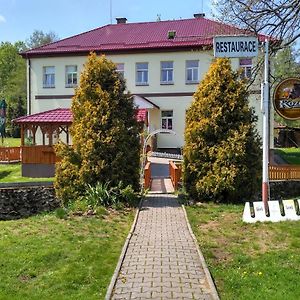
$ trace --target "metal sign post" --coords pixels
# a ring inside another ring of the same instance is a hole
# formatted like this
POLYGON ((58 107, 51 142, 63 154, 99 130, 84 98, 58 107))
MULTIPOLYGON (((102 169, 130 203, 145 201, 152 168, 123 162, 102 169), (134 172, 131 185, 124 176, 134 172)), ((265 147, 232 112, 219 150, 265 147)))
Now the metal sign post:
POLYGON ((262 182, 262 200, 264 204, 266 214, 269 215, 268 199, 269 201, 269 143, 269 42, 266 38, 265 43, 265 50, 264 73, 264 80, 262 96, 263 96, 262 102, 263 126, 263 161, 262 182))

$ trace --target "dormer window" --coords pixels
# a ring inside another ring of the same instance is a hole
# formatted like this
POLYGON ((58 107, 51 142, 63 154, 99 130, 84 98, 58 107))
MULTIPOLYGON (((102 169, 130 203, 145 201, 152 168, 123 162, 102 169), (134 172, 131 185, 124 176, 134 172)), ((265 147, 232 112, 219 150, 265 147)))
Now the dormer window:
POLYGON ((176 31, 174 30, 170 31, 168 31, 168 39, 174 39, 176 35, 176 31))

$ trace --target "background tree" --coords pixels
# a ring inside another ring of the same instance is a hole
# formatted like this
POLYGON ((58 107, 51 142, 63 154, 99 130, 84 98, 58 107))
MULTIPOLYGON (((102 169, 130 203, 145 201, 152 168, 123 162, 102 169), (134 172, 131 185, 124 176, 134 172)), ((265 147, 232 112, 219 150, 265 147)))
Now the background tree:
POLYGON ((124 92, 126 88, 124 79, 119 75, 114 64, 103 56, 101 58, 92 53, 88 59, 81 77, 79 86, 72 101, 73 124, 70 130, 74 144, 69 147, 63 144, 58 145, 57 153, 61 158, 61 162, 57 165, 55 181, 55 186, 58 197, 65 203, 75 200, 78 196, 83 195, 87 184, 95 186, 97 182, 104 183, 109 182, 111 186, 117 186, 121 180, 124 185, 131 185, 137 190, 139 186, 139 155, 140 151, 139 136, 139 127, 135 115, 135 110, 132 96, 124 92))
POLYGON ((255 119, 252 109, 248 105, 246 86, 242 81, 238 80, 239 75, 232 71, 229 59, 217 59, 211 66, 207 74, 197 89, 191 106, 187 112, 186 121, 184 155, 184 185, 189 195, 196 200, 206 201, 211 200, 218 202, 236 202, 251 198, 257 191, 260 182, 261 164, 260 141, 254 125, 255 119))
POLYGON ((41 30, 35 30, 32 34, 26 41, 26 46, 30 49, 42 46, 43 45, 54 42, 59 40, 59 38, 56 33, 55 33, 52 31, 45 33, 41 30))
POLYGON ((221 20, 252 31, 257 34, 266 34, 271 36, 281 42, 279 45, 284 46, 290 45, 296 41, 300 36, 300 0, 277 0, 273 1, 265 0, 215 0, 214 3, 217 11, 216 16, 221 20))
POLYGON ((8 111, 6 125, 7 131, 15 137, 21 136, 19 130, 13 130, 13 126, 11 123, 11 119, 24 115, 26 112, 26 67, 26 63, 24 59, 18 53, 26 48, 24 43, 18 42, 14 44, 7 42, 0 44, 0 98, 5 98, 8 106, 8 111), (20 104, 22 107, 21 109, 20 104))
POLYGON ((36 47, 58 40, 57 36, 54 32, 45 33, 39 30, 35 30, 28 40, 25 42, 20 41, 15 43, 5 42, 0 42, 0 99, 3 98, 6 100, 8 106, 7 113, 6 130, 10 136, 20 137, 20 132, 19 128, 11 123, 11 120, 26 114, 26 61, 21 57, 19 53, 27 50, 30 48, 36 47))

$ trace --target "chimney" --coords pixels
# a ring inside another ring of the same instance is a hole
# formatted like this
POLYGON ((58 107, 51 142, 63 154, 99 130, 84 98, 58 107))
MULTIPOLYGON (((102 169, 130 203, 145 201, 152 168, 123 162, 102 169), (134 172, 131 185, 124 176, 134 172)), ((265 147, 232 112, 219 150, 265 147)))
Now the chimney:
POLYGON ((205 17, 205 13, 196 13, 195 15, 194 13, 194 18, 204 18, 205 17))
POLYGON ((119 17, 121 18, 116 18, 117 24, 126 24, 127 20, 127 18, 123 17, 119 17))

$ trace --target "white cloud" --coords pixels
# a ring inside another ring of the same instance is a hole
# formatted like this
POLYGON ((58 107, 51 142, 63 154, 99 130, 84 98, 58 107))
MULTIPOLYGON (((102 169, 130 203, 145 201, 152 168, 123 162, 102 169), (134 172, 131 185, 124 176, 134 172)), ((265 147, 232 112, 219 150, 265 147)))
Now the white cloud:
POLYGON ((5 23, 6 21, 5 17, 1 15, 0 16, 0 23, 5 23))

